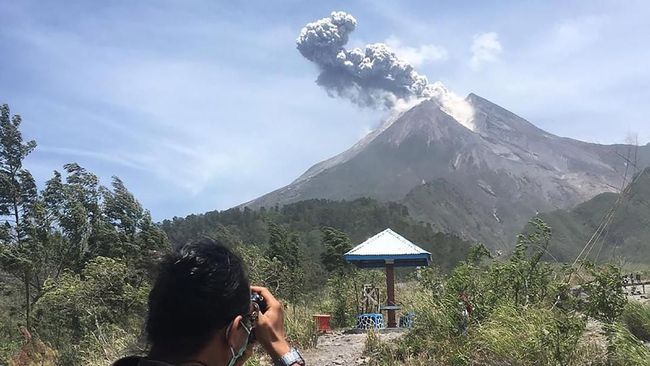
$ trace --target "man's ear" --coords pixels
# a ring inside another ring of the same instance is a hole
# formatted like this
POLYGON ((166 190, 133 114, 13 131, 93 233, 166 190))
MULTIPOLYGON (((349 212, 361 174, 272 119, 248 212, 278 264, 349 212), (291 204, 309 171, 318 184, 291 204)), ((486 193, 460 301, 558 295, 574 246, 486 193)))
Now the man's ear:
POLYGON ((238 331, 241 327, 241 322, 243 318, 240 314, 233 319, 230 325, 230 328, 228 329, 226 342, 227 342, 229 346, 233 347, 242 341, 238 339, 242 336, 240 336, 238 331))

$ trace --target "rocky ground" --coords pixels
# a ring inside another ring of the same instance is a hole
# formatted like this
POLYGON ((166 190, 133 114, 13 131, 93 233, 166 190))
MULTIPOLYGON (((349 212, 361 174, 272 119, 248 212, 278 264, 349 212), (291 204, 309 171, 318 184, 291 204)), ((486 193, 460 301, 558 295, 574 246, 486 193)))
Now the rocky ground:
MULTIPOLYGON (((319 337, 317 346, 313 349, 305 350, 303 355, 308 365, 330 366, 343 365, 364 365, 367 361, 362 354, 365 346, 366 337, 366 333, 348 333, 334 332, 336 333, 325 334, 319 337)), ((389 331, 381 331, 380 338, 385 341, 389 341, 398 338, 403 334, 403 330, 389 331)))
POLYGON ((650 298, 649 300, 650 294, 650 293, 648 294, 638 294, 632 295, 628 294, 627 299, 641 302, 643 304, 650 304, 650 298))

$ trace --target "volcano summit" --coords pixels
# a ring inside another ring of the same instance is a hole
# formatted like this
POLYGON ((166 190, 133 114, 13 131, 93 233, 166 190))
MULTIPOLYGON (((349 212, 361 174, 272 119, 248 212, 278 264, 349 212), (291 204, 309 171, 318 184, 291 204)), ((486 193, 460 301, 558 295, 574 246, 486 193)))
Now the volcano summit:
MULTIPOLYGON (((400 202, 408 206, 410 215, 442 231, 456 233, 466 238, 483 242, 490 247, 506 249, 513 245, 515 236, 528 220, 537 213, 572 207, 601 193, 617 191, 623 186, 626 167, 624 156, 635 147, 628 145, 600 145, 556 136, 538 128, 526 120, 491 102, 474 94, 457 98, 436 82, 437 97, 425 100, 385 123, 345 152, 313 166, 291 184, 242 205, 252 208, 269 207, 310 199, 348 200, 363 197, 400 202)), ((638 148, 638 167, 650 165, 650 144, 638 148)))

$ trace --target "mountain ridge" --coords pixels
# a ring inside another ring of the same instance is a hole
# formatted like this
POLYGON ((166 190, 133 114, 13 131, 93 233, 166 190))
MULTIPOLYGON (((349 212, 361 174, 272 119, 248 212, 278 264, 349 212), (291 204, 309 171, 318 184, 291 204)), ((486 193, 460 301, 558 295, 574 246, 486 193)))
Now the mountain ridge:
MULTIPOLYGON (((541 129, 525 119, 473 93, 464 98, 474 110, 471 129, 454 118, 438 100, 424 100, 383 125, 346 151, 313 166, 290 184, 242 205, 250 208, 271 207, 308 199, 348 200, 363 197, 404 203, 417 219, 450 232, 461 233, 468 239, 484 241, 490 247, 508 248, 527 219, 537 213, 572 207, 600 193, 617 191, 622 184, 625 166, 621 156, 633 147, 626 145, 600 145, 557 136, 541 129), (445 200, 455 210, 435 212, 445 200), (454 188, 455 194, 440 184, 441 179, 454 188), (438 182, 435 190, 422 188, 433 182, 438 182), (444 198, 441 189, 449 193, 444 198), (456 210, 463 206, 462 214, 456 210)), ((650 162, 650 145, 639 148, 643 166, 650 162)))

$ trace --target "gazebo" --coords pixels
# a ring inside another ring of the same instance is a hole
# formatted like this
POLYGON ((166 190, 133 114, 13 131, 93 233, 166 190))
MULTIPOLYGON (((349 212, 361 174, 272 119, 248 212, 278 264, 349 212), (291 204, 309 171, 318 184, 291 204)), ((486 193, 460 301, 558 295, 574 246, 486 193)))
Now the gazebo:
POLYGON ((395 311, 400 308, 395 304, 394 291, 394 267, 408 267, 429 266, 431 259, 431 253, 419 247, 392 230, 388 228, 353 248, 344 255, 345 259, 349 262, 360 268, 385 268, 387 292, 387 303, 382 309, 387 311, 388 315, 388 327, 392 328, 396 327, 395 311))

